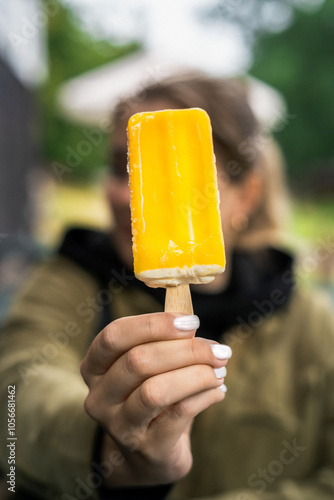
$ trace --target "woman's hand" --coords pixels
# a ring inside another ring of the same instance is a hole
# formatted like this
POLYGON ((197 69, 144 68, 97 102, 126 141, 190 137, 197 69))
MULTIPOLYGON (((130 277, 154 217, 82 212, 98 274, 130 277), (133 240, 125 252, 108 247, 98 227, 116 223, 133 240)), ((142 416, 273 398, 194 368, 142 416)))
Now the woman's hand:
POLYGON ((222 383, 226 372, 224 366, 231 355, 231 348, 200 338, 193 337, 199 323, 197 316, 179 316, 168 313, 157 313, 119 319, 109 324, 95 339, 81 365, 82 375, 90 390, 85 402, 86 412, 105 429, 101 453, 102 460, 107 460, 112 450, 119 450, 124 458, 106 481, 106 485, 115 486, 153 485, 175 481, 187 474, 192 464, 192 458, 189 434, 192 421, 196 415, 211 405, 223 401, 226 388, 222 383))

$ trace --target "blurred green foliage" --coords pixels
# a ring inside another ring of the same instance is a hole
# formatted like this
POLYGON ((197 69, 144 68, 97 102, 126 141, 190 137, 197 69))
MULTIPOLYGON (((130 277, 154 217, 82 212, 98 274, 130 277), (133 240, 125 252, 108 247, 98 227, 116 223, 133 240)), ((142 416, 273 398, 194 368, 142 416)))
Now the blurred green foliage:
POLYGON ((91 133, 91 129, 69 122, 58 113, 55 99, 59 84, 68 79, 116 59, 137 49, 138 45, 133 43, 121 46, 102 40, 97 40, 83 30, 70 8, 57 1, 57 7, 56 14, 49 15, 48 26, 48 40, 49 78, 39 94, 42 144, 42 153, 51 170, 51 174, 55 175, 57 179, 71 182, 86 181, 92 178, 106 163, 107 138, 103 135, 103 140, 99 140, 98 146, 91 147, 89 154, 81 155, 80 162, 71 157, 68 166, 69 149, 76 151, 80 142, 87 139, 87 134, 91 133), (74 169, 73 164, 79 164, 74 169))
MULTIPOLYGON (((217 0, 215 9, 210 8, 206 14, 208 19, 237 24, 243 32, 246 40, 253 48, 254 58, 250 73, 281 91, 286 99, 289 113, 294 116, 276 135, 286 156, 290 176, 299 179, 307 173, 316 172, 321 165, 330 165, 333 170, 334 158, 333 146, 334 126, 334 94, 333 90, 334 76, 334 66, 332 62, 334 42, 334 0, 325 0, 319 8, 305 8, 306 0, 255 0, 231 2, 217 0), (279 29, 279 22, 274 30, 265 15, 266 7, 276 3, 292 12, 291 20, 279 29)), ((59 176, 53 167, 53 175, 67 181, 89 180, 106 162, 107 137, 103 138, 102 144, 93 147, 89 154, 80 156, 80 165, 76 168, 68 165, 69 149, 75 152, 80 144, 92 132, 88 128, 71 123, 58 113, 55 98, 59 85, 65 80, 114 60, 139 48, 135 43, 121 46, 102 40, 97 40, 83 30, 80 23, 69 8, 57 0, 59 7, 56 15, 50 15, 48 29, 49 79, 40 93, 40 113, 42 121, 43 153, 50 165, 65 165, 63 172, 59 166, 59 176)), ((71 154, 71 163, 77 159, 71 154)))
POLYGON ((285 30, 279 33, 262 33, 256 40, 254 50, 254 61, 249 73, 275 87, 282 92, 286 99, 289 113, 295 116, 282 131, 278 132, 276 136, 283 148, 288 164, 290 174, 300 179, 304 175, 316 170, 321 166, 326 165, 329 170, 334 169, 334 147, 333 143, 334 129, 334 69, 333 58, 334 36, 334 0, 326 0, 320 9, 314 12, 308 12, 304 9, 295 8, 294 19, 291 25, 285 30))
POLYGON ((315 242, 321 238, 327 239, 329 237, 333 238, 334 234, 333 220, 334 206, 334 201, 329 199, 319 200, 306 199, 302 200, 294 200, 292 207, 292 216, 290 233, 304 242, 315 242))

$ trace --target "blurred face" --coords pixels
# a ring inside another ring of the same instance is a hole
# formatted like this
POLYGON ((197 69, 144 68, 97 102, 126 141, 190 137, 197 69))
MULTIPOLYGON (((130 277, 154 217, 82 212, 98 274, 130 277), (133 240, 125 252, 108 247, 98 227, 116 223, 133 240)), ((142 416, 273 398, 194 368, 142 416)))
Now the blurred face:
POLYGON ((118 127, 114 132, 113 141, 114 160, 113 173, 110 178, 107 188, 107 196, 112 211, 114 222, 114 229, 113 234, 115 235, 114 242, 119 253, 128 267, 132 268, 132 241, 131 224, 130 201, 130 194, 128 182, 127 163, 127 131, 126 133, 127 122, 131 115, 137 113, 145 111, 155 111, 177 107, 169 101, 161 99, 162 100, 147 101, 143 104, 139 104, 131 107, 131 114, 125 117, 122 126, 118 127))
MULTIPOLYGON (((111 177, 108 186, 108 198, 113 214, 115 225, 114 231, 115 239, 115 244, 125 263, 132 268, 132 246, 130 205, 130 196, 128 182, 128 176, 126 168, 127 164, 127 140, 126 129, 128 116, 114 134, 114 173, 111 177)), ((247 200, 247 193, 249 192, 247 179, 240 183, 230 183, 224 174, 223 164, 217 157, 218 182, 218 186, 220 194, 220 209, 226 250, 227 256, 232 251, 235 245, 237 234, 231 222, 235 215, 245 213, 246 217, 252 208, 247 200)), ((131 114, 144 111, 153 111, 177 107, 168 100, 156 100, 146 102, 131 109, 131 114)))

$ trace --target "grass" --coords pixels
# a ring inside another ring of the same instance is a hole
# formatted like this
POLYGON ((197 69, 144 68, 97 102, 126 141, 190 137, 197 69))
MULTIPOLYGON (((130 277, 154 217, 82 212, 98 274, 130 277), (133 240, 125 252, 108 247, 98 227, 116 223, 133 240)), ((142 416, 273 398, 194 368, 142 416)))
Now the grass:
POLYGON ((35 235, 38 242, 47 247, 51 248, 59 242, 66 228, 73 226, 88 226, 93 228, 104 229, 108 227, 112 220, 107 202, 101 185, 85 185, 81 186, 64 184, 48 183, 42 190, 39 198, 37 210, 39 215, 36 221, 35 228, 35 235))
POLYGON ((302 201, 294 201, 292 209, 292 223, 290 228, 290 232, 303 240, 313 242, 320 238, 327 237, 330 235, 334 236, 334 200, 304 200, 302 201))
POLYGON ((329 292, 330 295, 334 302, 334 200, 324 199, 321 200, 307 199, 293 201, 292 208, 291 221, 288 235, 292 243, 292 247, 295 251, 298 258, 296 266, 296 272, 299 282, 306 287, 316 287, 329 292))

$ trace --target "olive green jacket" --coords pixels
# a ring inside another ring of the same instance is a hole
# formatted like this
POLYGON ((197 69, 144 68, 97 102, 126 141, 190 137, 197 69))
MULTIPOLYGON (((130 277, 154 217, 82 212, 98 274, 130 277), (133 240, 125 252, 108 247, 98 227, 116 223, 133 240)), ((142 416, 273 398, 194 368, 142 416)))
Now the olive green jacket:
MULTIPOLYGON (((265 318, 253 315, 249 325, 240 325, 227 334, 227 342, 233 347, 233 355, 228 364, 226 383, 229 392, 223 402, 208 409, 196 418, 192 429, 193 468, 187 477, 176 484, 169 495, 169 499, 236 500, 328 500, 334 498, 334 323, 328 307, 296 290, 289 304, 278 312, 265 318)), ((16 487, 22 486, 46 499, 98 498, 96 488, 102 481, 103 469, 93 459, 93 451, 98 425, 84 413, 83 403, 87 389, 80 375, 79 366, 101 322, 102 303, 110 302, 115 317, 158 311, 162 308, 152 297, 128 286, 126 274, 116 274, 110 282, 110 290, 100 290, 95 278, 64 257, 56 256, 38 267, 20 292, 0 337, 0 371, 1 443, 10 442, 7 428, 8 410, 8 386, 15 386, 15 438, 15 467, 16 487)), ((6 475, 9 471, 9 448, 2 444, 0 451, 1 467, 6 475)), ((121 457, 114 456, 114 470, 121 457)))

